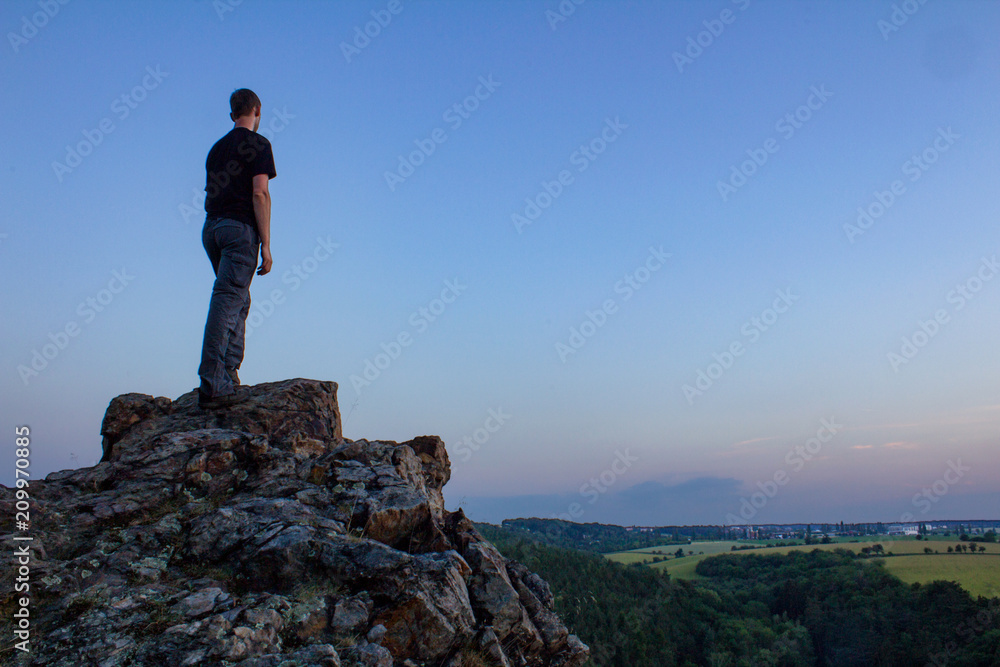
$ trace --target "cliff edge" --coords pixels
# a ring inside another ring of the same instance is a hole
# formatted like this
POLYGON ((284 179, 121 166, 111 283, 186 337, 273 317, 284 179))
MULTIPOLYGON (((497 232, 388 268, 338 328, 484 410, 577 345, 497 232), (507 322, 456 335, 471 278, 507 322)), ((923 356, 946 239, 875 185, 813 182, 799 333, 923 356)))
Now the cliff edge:
MULTIPOLYGON (((0 631, 12 638, 17 605, 15 549, 30 545, 30 654, 15 650, 8 639, 0 652, 0 663, 63 667, 231 665, 242 667, 292 667, 296 665, 444 667, 530 666, 577 667, 586 661, 590 650, 557 618, 548 584, 521 564, 503 557, 461 511, 445 511, 442 490, 451 473, 445 444, 437 436, 421 436, 405 442, 343 439, 335 382, 296 379, 252 386, 248 402, 213 412, 199 409, 195 390, 173 400, 132 393, 112 399, 102 425, 104 456, 94 467, 55 472, 29 486, 31 505, 30 543, 3 533, 4 564, 0 573, 0 631)), ((0 506, 6 517, 15 515, 15 491, 0 485, 0 506)))

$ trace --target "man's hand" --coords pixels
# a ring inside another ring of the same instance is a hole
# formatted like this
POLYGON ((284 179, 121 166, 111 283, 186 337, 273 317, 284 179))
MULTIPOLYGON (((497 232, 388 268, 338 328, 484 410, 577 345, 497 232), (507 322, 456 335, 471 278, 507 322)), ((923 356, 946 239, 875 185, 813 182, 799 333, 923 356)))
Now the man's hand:
POLYGON ((262 246, 260 252, 262 261, 257 273, 259 275, 265 275, 271 270, 272 264, 272 258, 270 248, 262 246))

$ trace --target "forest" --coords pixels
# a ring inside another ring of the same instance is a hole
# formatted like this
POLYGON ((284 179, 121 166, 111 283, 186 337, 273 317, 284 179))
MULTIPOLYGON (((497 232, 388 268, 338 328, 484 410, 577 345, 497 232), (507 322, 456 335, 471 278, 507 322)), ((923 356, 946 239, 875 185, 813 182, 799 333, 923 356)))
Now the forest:
POLYGON ((661 570, 617 564, 593 553, 549 545, 489 524, 476 526, 507 557, 518 560, 548 581, 556 600, 556 609, 571 631, 590 646, 593 667, 771 667, 861 667, 866 665, 957 667, 1000 665, 1000 598, 974 598, 953 582, 907 585, 884 570, 881 559, 861 557, 846 550, 797 552, 781 555, 725 554, 708 558, 698 564, 698 581, 673 581, 661 570))

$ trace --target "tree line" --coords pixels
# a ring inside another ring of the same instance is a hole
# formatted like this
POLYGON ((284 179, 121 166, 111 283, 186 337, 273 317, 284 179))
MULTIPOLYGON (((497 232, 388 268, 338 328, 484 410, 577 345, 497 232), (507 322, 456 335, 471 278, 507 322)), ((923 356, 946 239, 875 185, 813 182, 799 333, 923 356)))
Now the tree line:
POLYGON ((476 527, 507 557, 518 560, 549 582, 555 597, 556 610, 573 633, 590 646, 593 655, 588 667, 693 667, 699 664, 732 667, 860 667, 864 665, 960 667, 1000 664, 1000 598, 974 598, 951 581, 907 585, 886 571, 880 562, 845 550, 797 552, 779 555, 723 554, 705 559, 697 565, 698 582, 671 580, 662 569, 629 567, 581 550, 557 547, 488 524, 476 527))

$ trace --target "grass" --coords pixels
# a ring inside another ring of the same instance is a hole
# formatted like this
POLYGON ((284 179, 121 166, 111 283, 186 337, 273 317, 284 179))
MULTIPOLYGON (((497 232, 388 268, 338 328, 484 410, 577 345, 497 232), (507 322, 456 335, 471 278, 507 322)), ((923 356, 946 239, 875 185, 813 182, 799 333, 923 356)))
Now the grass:
POLYGON ((933 580, 945 580, 957 582, 974 596, 993 597, 1000 597, 1000 560, 996 555, 990 556, 986 554, 971 555, 967 554, 919 554, 901 556, 885 559, 886 570, 906 583, 926 583, 933 580))
POLYGON ((160 600, 145 600, 142 607, 148 614, 148 621, 134 630, 134 634, 136 638, 161 635, 167 628, 180 623, 184 620, 184 616, 171 608, 168 604, 160 600))
POLYGON ((675 579, 696 580, 701 578, 695 571, 698 561, 720 553, 757 554, 782 554, 794 550, 802 550, 846 548, 858 553, 863 548, 881 544, 886 553, 892 553, 893 557, 885 559, 887 570, 907 583, 928 583, 934 580, 955 581, 973 595, 1000 596, 1000 543, 967 542, 963 544, 987 547, 984 553, 947 554, 947 549, 960 543, 957 537, 936 536, 928 540, 917 540, 911 536, 891 538, 870 537, 841 539, 829 544, 800 545, 789 547, 766 547, 749 550, 731 551, 732 545, 765 544, 758 541, 739 541, 698 542, 681 546, 685 554, 692 550, 695 554, 677 558, 672 555, 678 549, 677 545, 648 548, 605 554, 611 560, 627 564, 638 562, 649 563, 649 567, 664 569, 675 579), (652 563, 653 556, 668 557, 666 561, 652 563), (938 552, 929 554, 923 553, 926 547, 938 552))
POLYGON ((701 558, 722 553, 730 553, 733 546, 744 546, 750 544, 757 546, 764 546, 764 542, 746 541, 739 542, 730 540, 726 541, 694 542, 689 544, 676 544, 658 547, 649 547, 604 555, 611 560, 626 564, 630 564, 638 562, 651 563, 653 557, 667 558, 669 562, 701 558), (692 556, 686 555, 681 559, 677 559, 675 555, 678 548, 682 549, 684 553, 693 552, 692 556))

